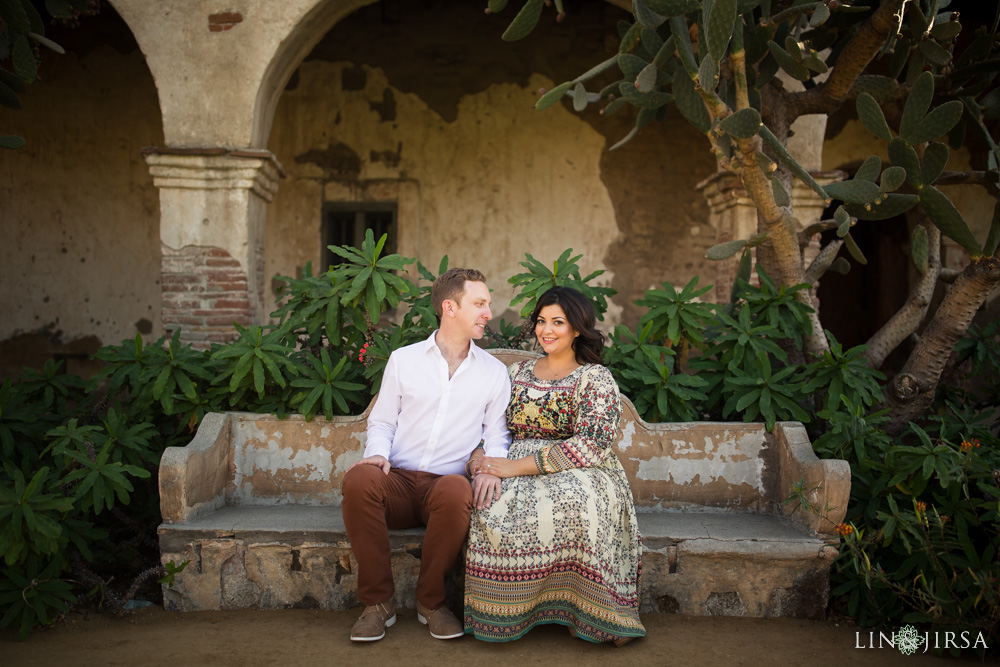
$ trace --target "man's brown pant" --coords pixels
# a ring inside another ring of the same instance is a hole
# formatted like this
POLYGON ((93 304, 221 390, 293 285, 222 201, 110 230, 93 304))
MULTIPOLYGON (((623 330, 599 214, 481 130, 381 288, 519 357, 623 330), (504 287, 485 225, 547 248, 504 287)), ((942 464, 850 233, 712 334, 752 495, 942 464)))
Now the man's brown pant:
POLYGON ((444 579, 459 555, 468 532, 472 503, 471 483, 462 475, 441 475, 392 468, 387 476, 378 465, 358 465, 345 475, 342 487, 342 507, 346 530, 358 565, 358 596, 363 605, 374 605, 389 600, 395 591, 390 562, 390 548, 388 529, 407 528, 423 525, 427 528, 423 545, 420 571, 416 588, 416 600, 431 611, 445 605, 444 579))

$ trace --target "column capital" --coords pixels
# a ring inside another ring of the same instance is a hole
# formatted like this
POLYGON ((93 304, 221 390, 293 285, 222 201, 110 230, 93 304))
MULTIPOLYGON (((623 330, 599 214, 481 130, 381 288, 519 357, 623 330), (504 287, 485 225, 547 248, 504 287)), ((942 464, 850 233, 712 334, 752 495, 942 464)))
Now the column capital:
POLYGON ((213 148, 192 148, 148 147, 140 150, 149 165, 154 185, 160 188, 192 189, 196 190, 241 189, 249 190, 266 202, 271 202, 278 187, 278 181, 285 176, 284 167, 269 150, 213 148))

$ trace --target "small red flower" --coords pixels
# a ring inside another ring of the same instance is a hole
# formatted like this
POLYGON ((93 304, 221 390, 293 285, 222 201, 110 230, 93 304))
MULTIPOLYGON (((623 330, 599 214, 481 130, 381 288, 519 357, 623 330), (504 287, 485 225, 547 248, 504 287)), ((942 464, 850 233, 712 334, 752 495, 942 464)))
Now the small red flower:
POLYGON ((916 511, 921 513, 925 511, 926 509, 926 503, 922 501, 917 501, 915 504, 916 511))
POLYGON ((854 528, 850 524, 838 523, 835 529, 838 534, 846 537, 850 535, 854 532, 854 528))

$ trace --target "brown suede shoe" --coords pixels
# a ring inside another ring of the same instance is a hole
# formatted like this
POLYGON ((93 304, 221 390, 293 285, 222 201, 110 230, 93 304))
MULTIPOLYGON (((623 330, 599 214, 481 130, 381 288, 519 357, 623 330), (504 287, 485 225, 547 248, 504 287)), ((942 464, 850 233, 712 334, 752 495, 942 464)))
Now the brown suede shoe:
POLYGON ((376 605, 367 606, 352 628, 350 637, 351 641, 366 642, 381 640, 385 635, 385 628, 391 627, 396 621, 395 605, 392 599, 376 605))
POLYGON ((445 607, 441 607, 435 610, 430 610, 417 601, 418 620, 428 626, 431 636, 437 639, 454 639, 464 635, 464 628, 460 621, 445 607))

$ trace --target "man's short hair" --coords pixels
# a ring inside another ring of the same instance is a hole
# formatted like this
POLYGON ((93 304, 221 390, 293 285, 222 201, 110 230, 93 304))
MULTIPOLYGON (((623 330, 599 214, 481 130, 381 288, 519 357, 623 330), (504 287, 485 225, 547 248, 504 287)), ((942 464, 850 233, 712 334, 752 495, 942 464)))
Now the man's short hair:
POLYGON ((474 269, 452 268, 439 276, 433 283, 431 293, 432 303, 436 313, 440 318, 443 308, 443 301, 452 299, 461 305, 461 298, 464 292, 466 281, 485 282, 485 276, 479 271, 474 269))

